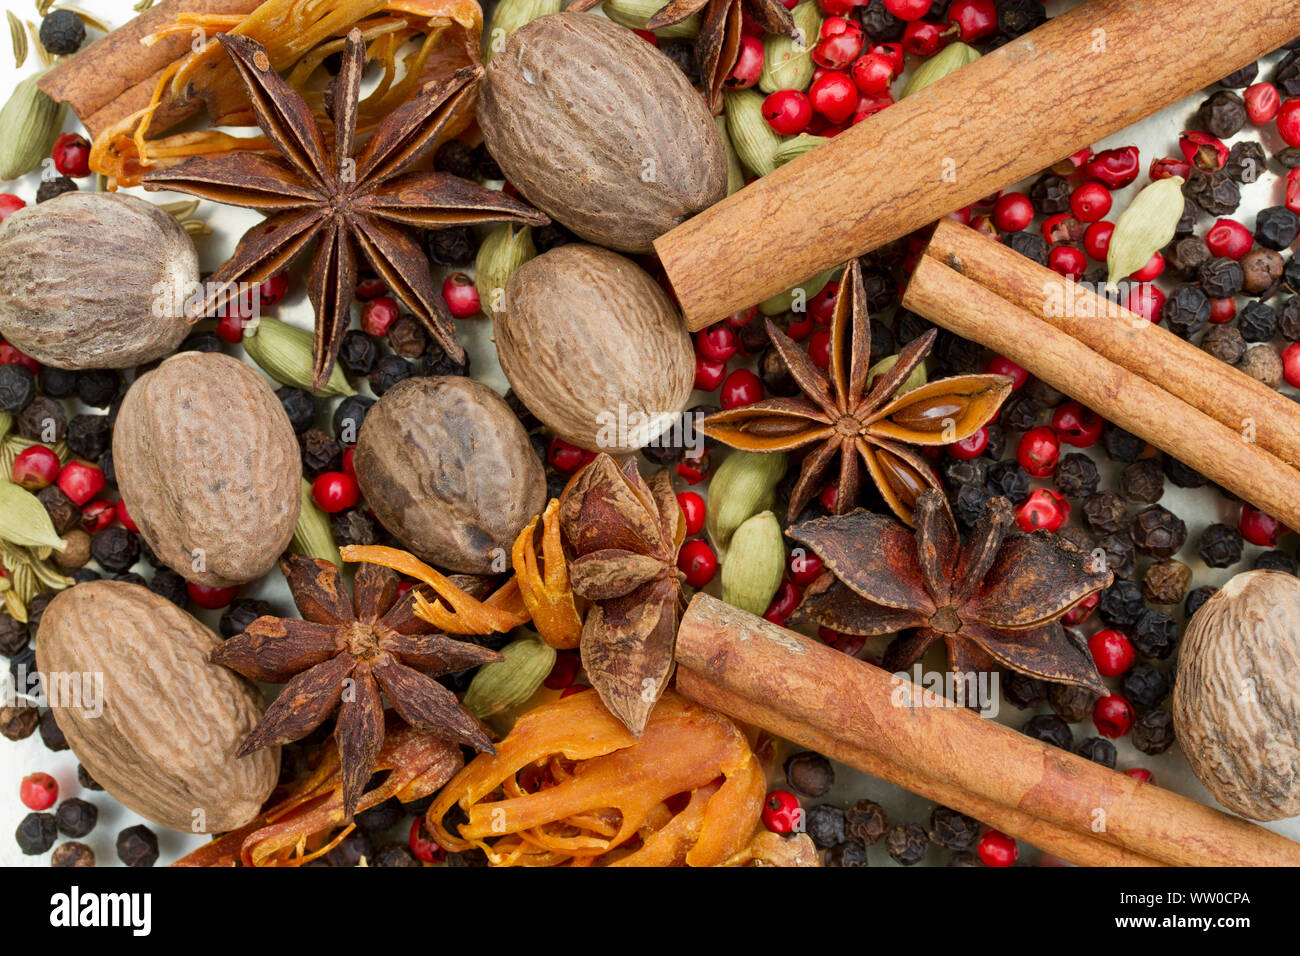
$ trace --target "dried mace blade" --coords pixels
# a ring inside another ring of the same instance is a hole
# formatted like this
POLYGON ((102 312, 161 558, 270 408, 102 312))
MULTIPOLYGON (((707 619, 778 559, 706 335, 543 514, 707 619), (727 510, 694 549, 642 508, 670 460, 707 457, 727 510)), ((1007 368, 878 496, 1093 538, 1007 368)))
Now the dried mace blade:
POLYGON ((495 652, 439 634, 412 612, 419 592, 415 587, 399 598, 397 574, 385 568, 365 563, 356 572, 353 595, 349 598, 338 568, 332 562, 287 554, 280 564, 303 620, 257 617, 245 631, 212 650, 210 659, 254 680, 286 685, 242 745, 239 755, 301 739, 338 711, 334 735, 340 755, 344 811, 352 817, 384 741, 384 718, 381 694, 386 694, 398 716, 417 730, 485 752, 496 752, 482 727, 434 677, 505 659, 495 652))
POLYGON ((666 469, 655 474, 648 483, 640 477, 635 458, 628 458, 621 467, 608 454, 600 454, 574 478, 559 501, 560 526, 570 551, 569 574, 573 593, 592 602, 584 621, 580 644, 581 661, 601 699, 632 733, 639 735, 672 674, 677 626, 683 609, 682 577, 676 566, 677 554, 686 534, 686 523, 666 469))
POLYGON ((431 152, 451 118, 471 103, 481 67, 461 69, 444 81, 428 84, 386 117, 357 155, 353 153, 366 44, 359 29, 348 34, 332 97, 333 143, 328 143, 304 99, 275 72, 264 48, 249 36, 217 35, 245 85, 258 123, 280 157, 240 153, 214 157, 197 157, 143 177, 146 190, 167 189, 269 213, 269 219, 245 233, 232 256, 209 280, 204 301, 194 311, 204 314, 236 297, 238 284, 263 282, 315 243, 308 293, 317 315, 312 387, 319 388, 328 378, 349 323, 359 253, 456 362, 465 361, 451 317, 433 284, 427 259, 408 227, 435 228, 504 220, 544 226, 550 219, 507 195, 443 173, 409 171, 431 152))
POLYGON ((992 419, 1011 390, 1012 379, 998 375, 964 375, 937 380, 906 391, 900 390, 929 353, 938 331, 933 329, 906 345, 892 367, 870 379, 871 331, 859 261, 849 263, 840 282, 830 332, 830 364, 823 373, 803 350, 768 320, 769 337, 803 394, 789 398, 774 398, 712 415, 699 425, 702 433, 736 448, 753 452, 786 452, 810 446, 789 504, 787 520, 793 522, 822 485, 837 455, 839 467, 835 514, 845 514, 857 506, 863 467, 897 516, 911 526, 916 500, 928 489, 943 490, 928 462, 911 446, 940 446, 967 439, 992 419))
POLYGON ((1014 512, 1005 498, 994 498, 966 541, 961 542, 942 492, 926 491, 917 502, 915 533, 886 517, 861 511, 804 522, 789 529, 788 535, 812 549, 828 568, 808 589, 794 617, 846 633, 870 636, 901 632, 886 652, 884 666, 894 672, 911 666, 935 640, 946 644, 950 669, 961 674, 1004 667, 1048 681, 1075 684, 1102 694, 1107 693, 1089 653, 1072 642, 1058 619, 1074 606, 1112 583, 1112 573, 1095 568, 1094 559, 1047 532, 1024 534, 1014 527, 1014 512))

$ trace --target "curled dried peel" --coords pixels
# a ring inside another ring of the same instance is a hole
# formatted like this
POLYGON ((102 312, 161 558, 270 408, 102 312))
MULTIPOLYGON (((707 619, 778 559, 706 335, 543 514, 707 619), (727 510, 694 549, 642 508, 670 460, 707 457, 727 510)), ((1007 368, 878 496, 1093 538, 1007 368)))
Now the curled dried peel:
POLYGON ((657 705, 638 740, 603 705, 597 695, 586 691, 535 709, 521 718, 493 756, 478 757, 446 786, 428 812, 425 824, 443 848, 458 851, 480 846, 494 865, 717 865, 741 853, 756 829, 765 789, 764 776, 743 734, 727 718, 666 692, 657 705), (455 804, 469 817, 455 835, 442 827, 443 816, 455 804), (501 787, 503 799, 492 799, 501 787))
POLYGON ((529 617, 516 579, 512 579, 483 601, 475 599, 433 568, 406 552, 393 548, 381 546, 344 546, 339 551, 344 562, 362 562, 385 567, 430 585, 439 599, 439 603, 431 602, 421 594, 415 596, 415 616, 448 633, 481 635, 508 631, 529 621, 529 617))
POLYGON ((583 623, 569 579, 567 564, 563 551, 558 515, 559 501, 553 498, 540 517, 543 525, 541 563, 533 540, 539 517, 534 517, 517 536, 512 549, 512 560, 521 599, 532 618, 534 626, 545 642, 556 649, 572 649, 579 645, 583 623))

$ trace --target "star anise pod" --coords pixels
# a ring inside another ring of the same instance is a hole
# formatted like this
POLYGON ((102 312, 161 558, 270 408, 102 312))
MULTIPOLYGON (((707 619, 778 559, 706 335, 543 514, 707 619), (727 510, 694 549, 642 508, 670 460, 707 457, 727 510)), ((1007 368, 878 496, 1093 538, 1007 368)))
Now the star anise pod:
POLYGON ((145 189, 170 189, 227 204, 266 211, 270 217, 244 234, 231 258, 211 276, 205 300, 195 308, 195 318, 230 300, 236 283, 257 283, 276 273, 316 240, 308 291, 317 319, 312 380, 316 388, 327 380, 350 322, 359 251, 387 286, 421 322, 456 363, 465 361, 452 319, 433 284, 426 255, 407 227, 432 228, 503 220, 543 225, 550 219, 507 195, 444 173, 408 171, 430 153, 450 118, 471 104, 481 67, 463 68, 444 81, 427 84, 385 118, 362 149, 353 157, 361 81, 366 61, 365 42, 359 29, 349 32, 330 98, 333 142, 328 142, 306 102, 274 69, 263 47, 247 36, 217 35, 245 85, 259 125, 281 156, 271 157, 242 152, 212 157, 197 157, 143 177, 145 189))
POLYGON ((440 634, 413 614, 419 586, 399 598, 398 575, 371 563, 359 566, 350 599, 338 569, 329 561, 288 554, 280 562, 302 620, 260 616, 247 629, 214 649, 209 658, 255 681, 286 684, 241 747, 237 756, 304 738, 338 710, 334 735, 341 757, 345 813, 350 817, 370 777, 384 737, 383 691, 402 720, 418 730, 484 752, 496 753, 487 735, 451 692, 432 678, 503 659, 499 653, 440 634))
MULTIPOLYGON (((793 35, 796 29, 791 13, 779 0, 672 0, 648 20, 645 29, 654 30, 681 23, 703 10, 701 26, 695 42, 695 53, 710 109, 716 112, 721 108, 723 86, 736 65, 741 48, 743 22, 742 13, 747 12, 766 33, 793 35)), ((566 9, 573 12, 589 10, 604 0, 576 0, 566 9)), ((816 41, 817 37, 804 38, 810 48, 816 41)))
POLYGON ((1048 681, 1080 685, 1101 694, 1107 693, 1089 653, 1071 640, 1058 619, 1073 606, 1111 583, 1112 573, 1095 568, 1093 557, 1044 532, 1025 534, 1014 526, 1014 511, 1005 498, 994 498, 963 544, 941 492, 928 490, 917 500, 915 533, 889 518, 863 511, 811 520, 789 528, 789 536, 812 549, 828 568, 807 590, 795 616, 844 633, 871 636, 901 632, 885 653, 884 667, 892 672, 908 668, 937 640, 946 644, 950 669, 960 673, 986 671, 1001 666, 1048 681))
POLYGON ((661 470, 647 482, 640 477, 635 458, 628 458, 621 467, 608 454, 600 454, 573 481, 560 499, 560 523, 570 555, 569 572, 573 592, 593 602, 585 617, 580 643, 581 660, 593 685, 610 711, 639 737, 655 703, 662 694, 672 673, 677 628, 683 607, 682 576, 676 566, 677 553, 685 537, 686 524, 667 470, 661 470))
POLYGON ((870 380, 871 333, 859 261, 850 262, 839 284, 830 331, 830 361, 827 373, 820 370, 806 353, 768 319, 767 326, 771 341, 803 394, 788 398, 773 398, 711 415, 699 427, 705 435, 750 452, 785 452, 814 445, 804 459, 798 481, 790 497, 787 521, 794 521, 821 485, 834 459, 839 456, 839 478, 834 512, 841 515, 856 508, 863 466, 895 514, 910 526, 916 501, 926 489, 942 490, 942 484, 924 457, 909 446, 938 446, 960 441, 975 433, 992 418, 1011 389, 1012 379, 997 375, 964 375, 937 380, 900 393, 902 387, 931 350, 938 330, 933 329, 906 345, 893 365, 870 380))

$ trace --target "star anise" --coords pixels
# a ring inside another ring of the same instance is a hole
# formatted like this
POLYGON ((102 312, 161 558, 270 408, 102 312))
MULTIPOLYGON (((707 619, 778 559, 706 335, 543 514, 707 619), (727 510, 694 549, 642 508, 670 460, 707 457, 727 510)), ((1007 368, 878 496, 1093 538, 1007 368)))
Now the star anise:
POLYGON ((793 522, 819 488, 836 455, 841 460, 834 512, 841 515, 857 507, 863 465, 893 512, 910 526, 916 501, 925 490, 943 487, 924 457, 909 446, 938 446, 960 441, 975 433, 992 418, 1011 389, 1012 379, 996 375, 964 375, 937 380, 906 391, 899 392, 932 348, 938 330, 933 329, 906 345, 892 366, 870 379, 871 334, 859 261, 850 262, 839 284, 830 331, 830 364, 824 374, 806 353, 768 319, 767 326, 771 341, 803 394, 788 398, 774 398, 711 415, 699 427, 703 433, 736 448, 753 452, 784 452, 815 445, 804 459, 798 481, 790 497, 787 520, 793 522))
MULTIPOLYGON (((646 29, 655 30, 681 23, 703 10, 701 26, 695 42, 696 57, 709 106, 715 112, 721 108, 723 86, 736 65, 741 47, 743 22, 742 13, 746 11, 766 33, 793 35, 796 29, 790 11, 778 0, 672 0, 647 20, 646 29)), ((567 9, 575 12, 592 9, 604 0, 576 0, 567 9)), ((817 37, 805 38, 809 47, 816 42, 817 37)))
POLYGON ((1045 532, 1026 534, 1014 527, 1014 511, 1005 498, 994 498, 963 544, 941 492, 928 490, 917 501, 915 533, 885 516, 862 511, 811 520, 789 528, 789 536, 812 549, 828 568, 807 590, 795 617, 848 634, 872 636, 901 632, 885 653, 884 668, 895 672, 911 666, 935 640, 946 644, 950 669, 963 674, 1002 666, 1048 681, 1075 684, 1106 694, 1089 652, 1072 642, 1058 619, 1072 607, 1111 583, 1112 573, 1095 567, 1093 558, 1045 532))
POLYGON ((330 145, 304 99, 275 72, 263 47, 249 37, 221 34, 217 36, 244 82, 258 123, 281 157, 244 153, 194 158, 143 177, 145 189, 170 189, 227 204, 267 211, 270 217, 244 234, 233 255, 210 279, 205 300, 194 309, 196 317, 231 299, 237 282, 258 283, 280 270, 317 239, 308 290, 317 319, 312 381, 317 388, 329 378, 342 337, 350 324, 359 250, 385 284, 429 330, 451 359, 463 364, 464 352, 456 338, 453 321, 432 281, 426 257, 407 227, 435 228, 502 220, 544 225, 549 218, 503 193, 442 173, 408 171, 430 153, 451 117, 471 104, 481 67, 464 68, 443 81, 428 84, 385 118, 363 148, 353 155, 365 46, 361 31, 354 29, 347 36, 341 65, 330 96, 334 139, 330 145))
POLYGON ((569 572, 573 592, 593 602, 585 617, 580 643, 581 660, 593 685, 610 711, 639 737, 655 703, 663 693, 672 671, 677 627, 684 602, 676 559, 686 531, 685 517, 677 501, 669 473, 663 469, 646 482, 640 476, 635 458, 628 458, 621 467, 608 454, 598 455, 573 481, 560 500, 560 524, 570 553, 569 572))
POLYGON ((369 563, 358 567, 351 599, 334 563, 288 554, 280 564, 303 620, 260 616, 245 631, 212 650, 210 659, 256 681, 286 684, 238 751, 238 756, 303 738, 338 710, 334 734, 342 764, 344 808, 350 818, 370 776, 384 739, 383 691, 398 715, 415 729, 481 751, 496 753, 487 735, 451 692, 432 678, 502 659, 499 653, 440 634, 413 614, 419 586, 400 597, 396 573, 369 563))

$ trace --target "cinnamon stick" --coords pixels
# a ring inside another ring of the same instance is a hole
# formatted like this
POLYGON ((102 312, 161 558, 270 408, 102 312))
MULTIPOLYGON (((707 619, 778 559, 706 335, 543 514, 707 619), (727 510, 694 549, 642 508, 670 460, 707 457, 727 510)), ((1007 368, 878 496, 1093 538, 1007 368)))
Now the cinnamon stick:
POLYGON ((931 256, 921 256, 902 300, 903 306, 956 333, 1000 353, 1123 428, 1164 451, 1290 527, 1300 527, 1300 472, 1232 429, 1155 384, 1094 352, 1091 348, 931 256))
MULTIPOLYGON (((1268 830, 1027 737, 965 709, 949 707, 931 693, 913 687, 922 706, 895 706, 893 677, 882 670, 703 594, 696 594, 684 616, 677 638, 677 665, 738 697, 886 761, 986 801, 1015 809, 1055 828, 1082 834, 1156 862, 1193 866, 1300 865, 1300 845, 1268 830)), ((682 691, 692 686, 689 672, 682 691)))
POLYGON ((1044 822, 1016 808, 996 803, 927 775, 889 762, 855 741, 842 739, 807 723, 790 718, 767 702, 749 700, 720 686, 698 672, 678 666, 676 681, 677 691, 714 710, 724 712, 737 719, 755 725, 847 765, 970 816, 987 825, 1018 838, 1069 863, 1084 866, 1159 866, 1163 864, 1086 834, 1068 830, 1044 822))
POLYGON ((1018 253, 986 235, 945 218, 937 226, 925 253, 1088 346, 1100 355, 1155 384, 1240 434, 1253 431, 1256 443, 1292 466, 1300 464, 1300 404, 1166 330, 1018 253))
POLYGON ((698 329, 912 231, 1015 182, 1195 92, 1292 39, 1300 21, 1300 0, 1243 0, 1233 5, 1233 28, 1224 30, 1222 0, 1090 0, 865 120, 667 233, 654 244, 692 330, 698 329))

